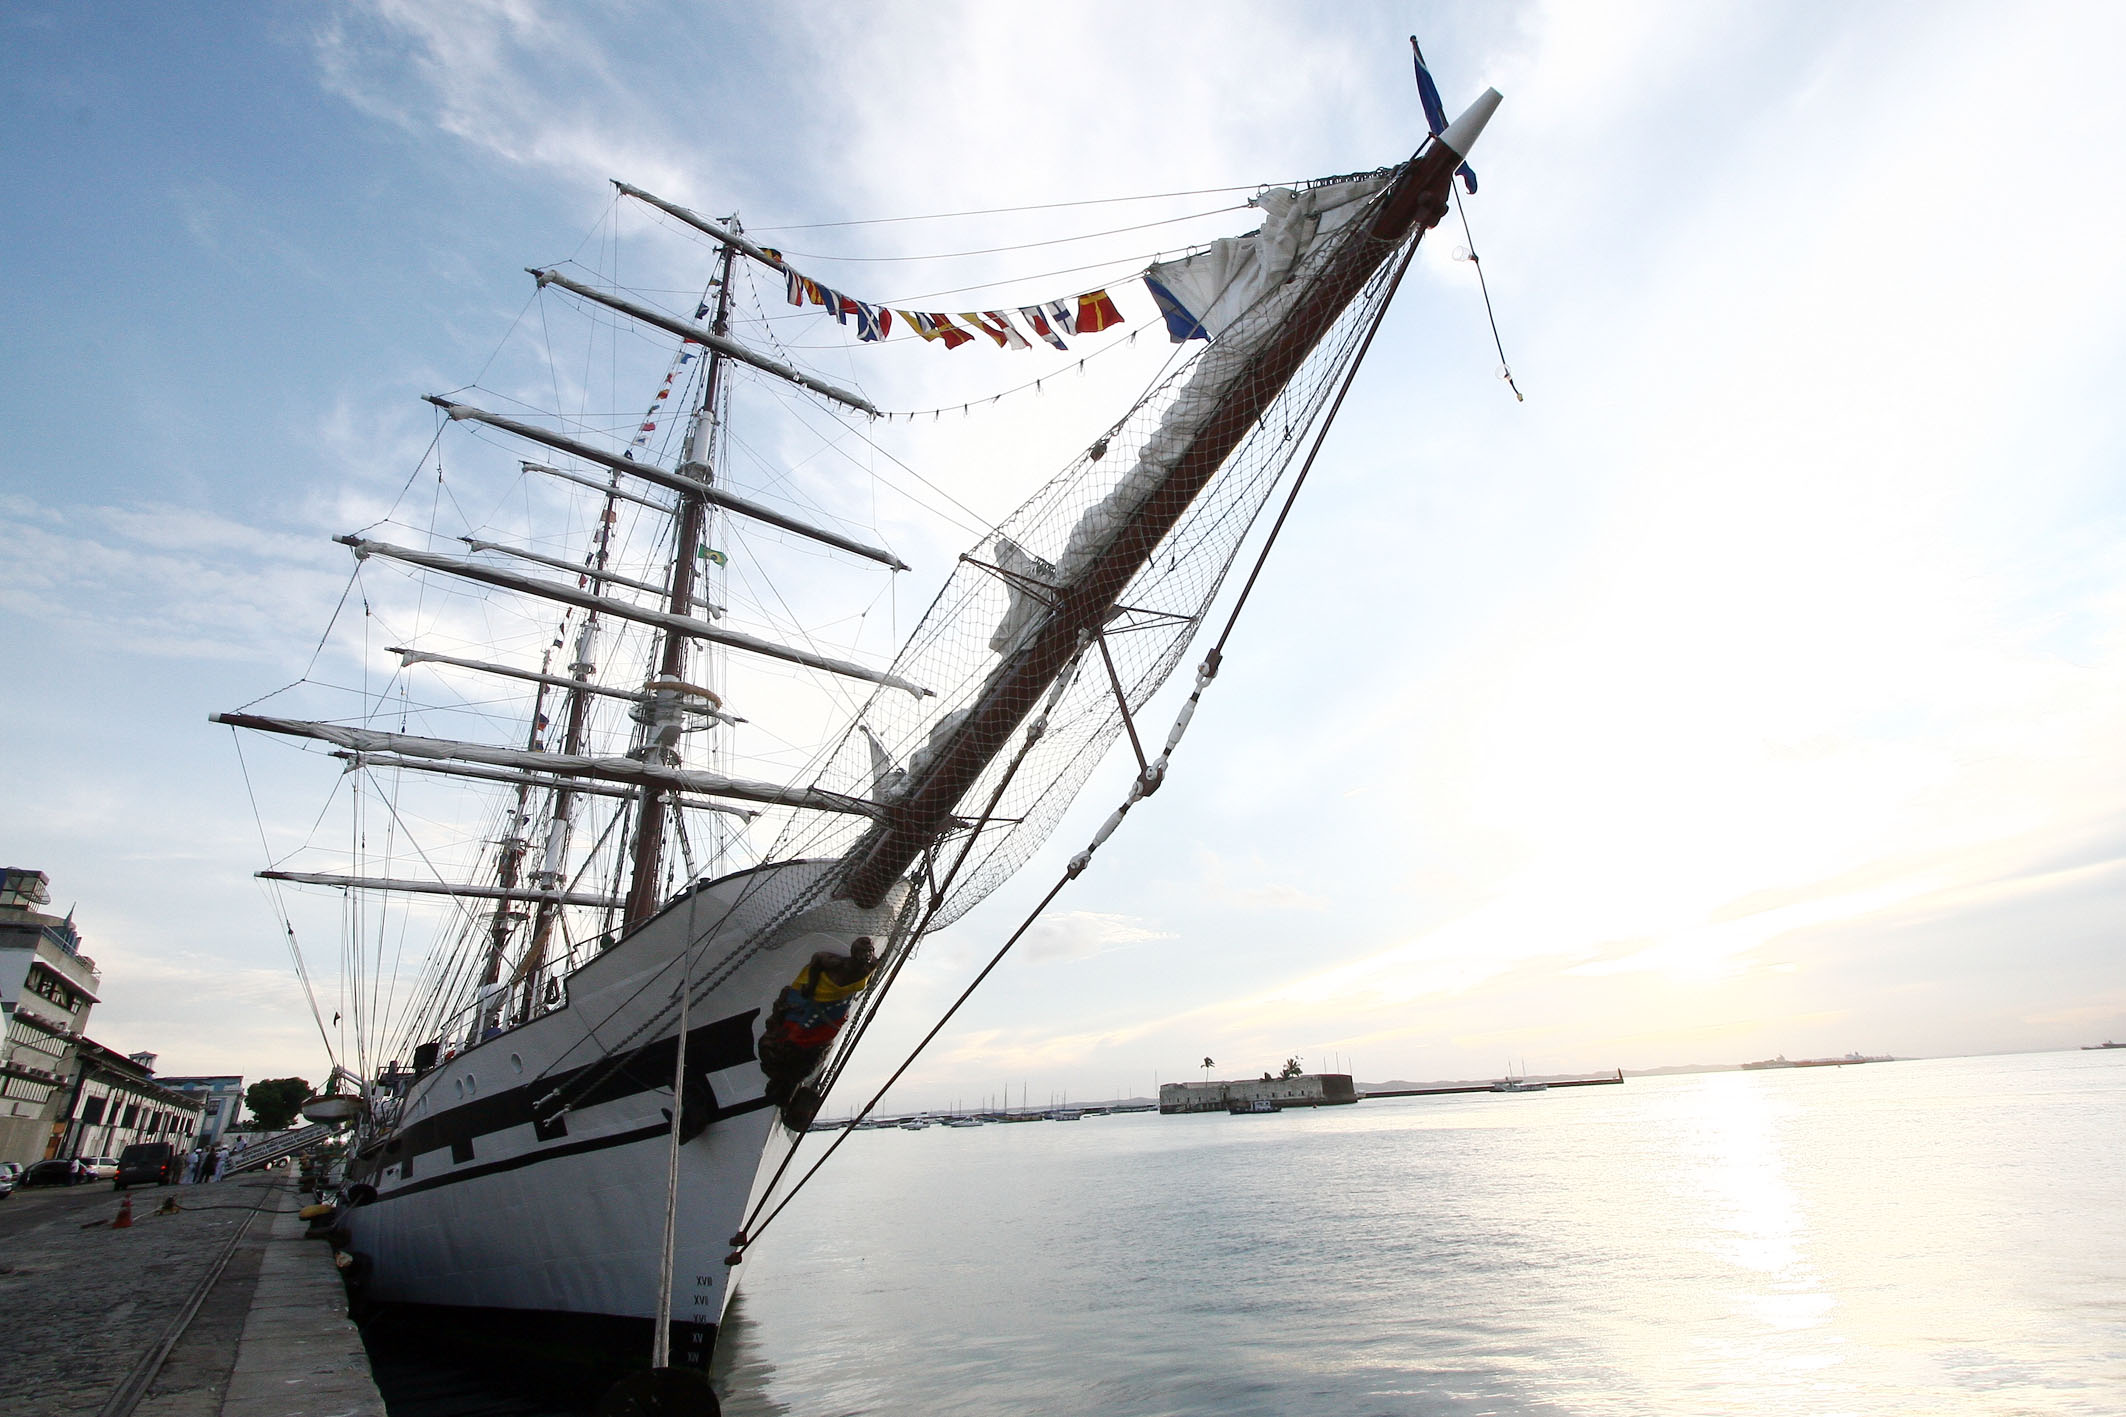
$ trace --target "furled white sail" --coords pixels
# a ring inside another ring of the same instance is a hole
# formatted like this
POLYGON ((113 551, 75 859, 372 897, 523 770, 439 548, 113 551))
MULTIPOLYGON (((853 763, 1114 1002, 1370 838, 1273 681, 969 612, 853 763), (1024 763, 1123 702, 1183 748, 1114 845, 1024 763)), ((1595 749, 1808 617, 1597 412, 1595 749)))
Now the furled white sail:
POLYGON ((1068 585, 1114 539, 1221 407, 1233 381, 1261 346, 1273 336, 1303 284, 1293 279, 1313 256, 1324 250, 1387 184, 1393 174, 1380 173, 1303 189, 1276 188, 1256 198, 1266 217, 1258 231, 1219 241, 1192 257, 1151 267, 1151 274, 1212 338, 1130 469, 1105 497, 1084 512, 1052 571, 1008 541, 999 544, 999 561, 1012 574, 1009 606, 990 639, 990 649, 1007 657, 1051 601, 1025 580, 1039 567, 1053 586, 1068 585))
POLYGON ((1253 200, 1266 216, 1258 231, 1213 242, 1206 249, 1179 260, 1152 265, 1147 278, 1160 285, 1215 341, 1243 316, 1286 284, 1307 256, 1342 229, 1388 181, 1384 173, 1299 190, 1272 188, 1253 200))

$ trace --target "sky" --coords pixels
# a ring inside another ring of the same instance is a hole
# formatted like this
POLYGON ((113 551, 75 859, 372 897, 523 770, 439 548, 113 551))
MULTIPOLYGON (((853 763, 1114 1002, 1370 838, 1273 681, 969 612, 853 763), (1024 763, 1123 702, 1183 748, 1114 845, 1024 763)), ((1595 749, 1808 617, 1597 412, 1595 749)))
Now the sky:
MULTIPOLYGON (((614 205, 608 177, 775 227, 1230 187, 1369 168, 1406 157, 1424 136, 1404 36, 1420 33, 1452 113, 1489 84, 1506 98, 1473 157, 1482 188, 1465 206, 1518 387, 1506 388, 1458 224, 1428 236, 1162 792, 1145 803, 895 1090, 896 1104, 1147 1093, 1158 1080, 1256 1073, 1292 1056, 1382 1082, 1863 1053, 1914 1055, 2067 1047, 2126 1034, 2126 502, 2120 468, 2126 100, 2113 72, 2126 18, 2111 6, 1595 4, 1275 6, 1074 5, 565 6, 506 0, 433 10, 394 2, 172 12, 18 3, 1 16, 0 600, 11 650, 0 693, 9 749, 0 858, 48 872, 104 975, 93 1036, 175 1072, 322 1076, 326 1063, 270 903, 250 875, 317 791, 256 782, 208 717, 301 677, 349 581, 340 535, 395 507, 435 428, 423 392, 529 384, 526 266, 574 256, 655 291, 699 287, 709 253, 614 205)), ((882 659, 962 549, 1066 463, 1113 410, 1099 399, 1166 356, 1155 330, 1070 387, 877 436, 922 477, 790 439, 758 447, 763 487, 881 534, 917 567, 845 642, 882 659)), ((890 277, 837 255, 932 256, 1209 213, 1093 248, 1120 261, 1253 224, 1224 197, 790 233, 860 292, 890 277)), ((1125 748, 1018 878, 923 949, 850 1078, 881 1078, 961 988, 1128 788, 1125 748)), ((902 349, 872 362, 813 327, 781 326, 814 367, 902 410, 980 399, 1067 360, 902 349)), ((892 282, 1033 274, 1073 263, 1041 250, 889 267, 892 282)), ((309 899, 313 982, 337 989, 330 900, 309 899)))

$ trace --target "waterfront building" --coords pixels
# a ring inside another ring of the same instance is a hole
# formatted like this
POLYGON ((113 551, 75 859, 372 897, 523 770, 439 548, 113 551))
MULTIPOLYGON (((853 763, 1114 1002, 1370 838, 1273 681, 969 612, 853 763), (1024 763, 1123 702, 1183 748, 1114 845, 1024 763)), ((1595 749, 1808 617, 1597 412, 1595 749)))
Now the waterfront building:
POLYGON ((94 961, 81 953, 81 940, 70 918, 50 915, 39 909, 50 902, 48 877, 41 871, 9 868, 0 873, 0 1016, 4 1016, 4 1041, 0 1041, 0 1160, 26 1164, 56 1153, 76 1068, 76 1051, 101 982, 94 961))
POLYGON ((162 1085, 153 1078, 151 1067, 84 1037, 76 1047, 76 1071, 62 1144, 55 1154, 71 1156, 117 1156, 124 1147, 139 1142, 168 1141, 182 1153, 195 1147, 205 1103, 201 1095, 162 1085))
POLYGON ((1278 1108, 1351 1104, 1358 1100, 1350 1074, 1303 1074, 1247 1080, 1167 1083, 1160 1086, 1159 1109, 1162 1114, 1225 1111, 1235 1103, 1246 1104, 1265 1101, 1278 1108))
POLYGON ((244 1084, 243 1076, 157 1077, 158 1084, 199 1098, 204 1105, 197 1138, 198 1144, 211 1149, 222 1142, 229 1131, 237 1125, 243 1104, 244 1084))

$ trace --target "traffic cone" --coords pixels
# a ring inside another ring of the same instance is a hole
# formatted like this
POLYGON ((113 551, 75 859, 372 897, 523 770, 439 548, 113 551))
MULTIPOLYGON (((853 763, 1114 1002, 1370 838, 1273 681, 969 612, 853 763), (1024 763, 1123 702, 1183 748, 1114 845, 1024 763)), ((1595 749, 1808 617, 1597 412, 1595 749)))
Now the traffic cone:
POLYGON ((111 1224, 111 1228, 130 1228, 134 1224, 132 1212, 132 1200, 129 1193, 123 1197, 118 1214, 111 1224))

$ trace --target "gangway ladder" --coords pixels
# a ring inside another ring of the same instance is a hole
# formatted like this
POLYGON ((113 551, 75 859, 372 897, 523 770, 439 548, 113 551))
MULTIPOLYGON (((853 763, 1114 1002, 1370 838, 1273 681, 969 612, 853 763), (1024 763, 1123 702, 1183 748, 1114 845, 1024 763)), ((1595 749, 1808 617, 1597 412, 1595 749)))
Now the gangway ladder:
POLYGON ((328 1139, 338 1130, 341 1124, 317 1123, 294 1131, 282 1133, 249 1145, 231 1157, 224 1174, 233 1175, 262 1167, 272 1162, 301 1151, 328 1139))

